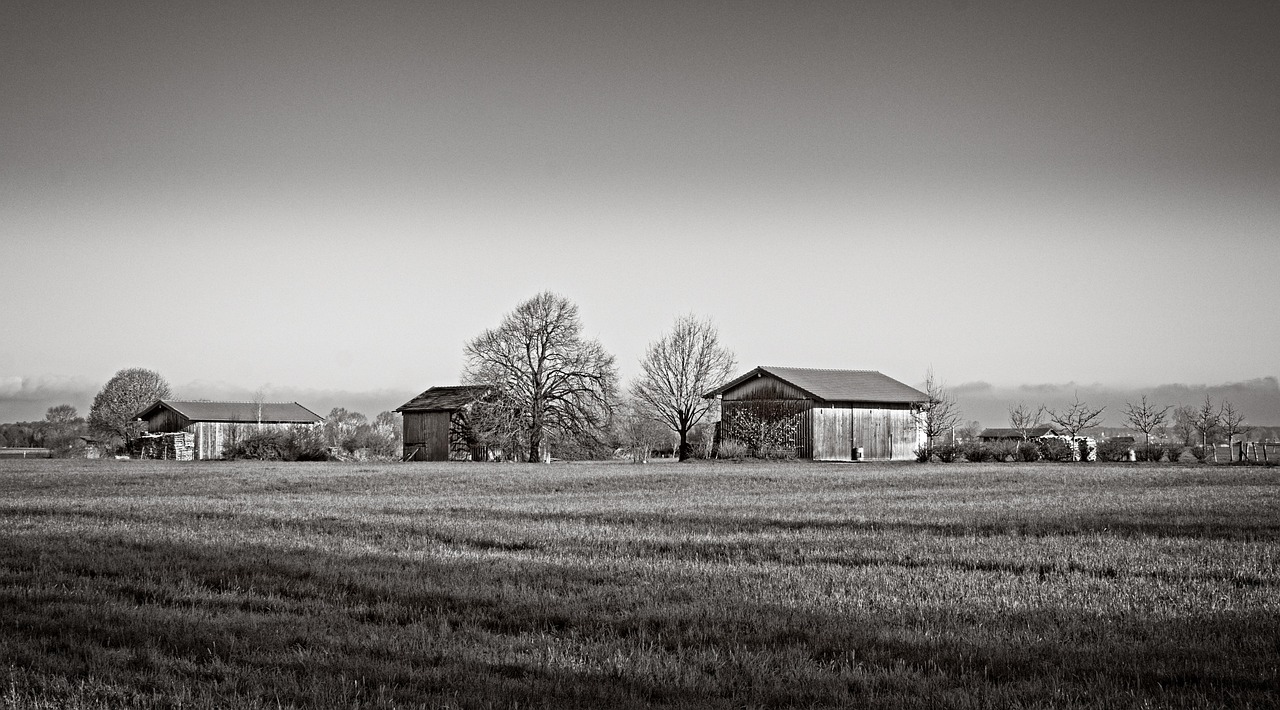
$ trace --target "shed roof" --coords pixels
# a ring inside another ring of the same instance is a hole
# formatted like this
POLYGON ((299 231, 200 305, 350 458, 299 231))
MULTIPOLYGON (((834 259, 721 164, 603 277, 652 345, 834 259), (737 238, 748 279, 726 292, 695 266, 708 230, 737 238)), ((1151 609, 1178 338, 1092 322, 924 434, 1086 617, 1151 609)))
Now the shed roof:
POLYGON ((708 397, 720 395, 753 378, 768 375, 796 387, 818 400, 890 403, 911 403, 924 402, 928 400, 927 394, 876 371, 802 368, 770 366, 760 366, 707 394, 708 397))
MULTIPOLYGON (((979 433, 979 438, 1002 439, 1021 439, 1023 436, 1022 430, 1013 428, 988 428, 979 433)), ((1032 438, 1050 435, 1057 435, 1060 433, 1058 429, 1048 424, 1026 429, 1028 437, 1032 438)))
POLYGON ((312 424, 323 421, 323 417, 296 402, 224 402, 202 401, 159 400, 137 414, 137 419, 147 419, 163 409, 169 409, 191 421, 257 423, 312 424))
POLYGON ((484 385, 464 385, 462 386, 436 386, 427 390, 395 410, 399 412, 412 411, 416 412, 429 411, 455 411, 463 409, 485 396, 492 387, 484 385))

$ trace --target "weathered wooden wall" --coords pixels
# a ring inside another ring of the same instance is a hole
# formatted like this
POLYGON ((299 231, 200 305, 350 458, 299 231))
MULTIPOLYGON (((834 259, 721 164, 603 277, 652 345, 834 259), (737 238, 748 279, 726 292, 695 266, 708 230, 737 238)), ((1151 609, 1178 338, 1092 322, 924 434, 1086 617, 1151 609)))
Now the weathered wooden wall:
POLYGON ((749 380, 723 394, 722 401, 751 400, 808 400, 808 395, 786 383, 767 377, 762 377, 749 380))
POLYGON ((147 431, 153 433, 162 433, 184 431, 188 431, 191 422, 181 415, 168 409, 162 407, 150 418, 145 421, 147 431))
POLYGON ((403 440, 405 456, 417 461, 448 461, 450 454, 450 412, 403 412, 404 435, 403 440))
POLYGON ((851 461, 854 448, 862 448, 864 460, 907 460, 914 457, 914 451, 922 442, 917 424, 909 405, 841 403, 819 404, 810 400, 735 399, 722 402, 722 419, 727 419, 740 409, 749 409, 765 416, 794 416, 798 418, 794 443, 799 457, 830 461, 851 461))
POLYGON ((253 434, 269 430, 286 431, 300 424, 221 422, 194 422, 179 430, 190 432, 194 435, 194 455, 197 460, 218 460, 224 458, 223 451, 230 444, 244 439, 253 434))
POLYGON ((811 458, 820 461, 851 461, 851 440, 853 436, 853 410, 841 407, 815 407, 808 412, 812 425, 812 443, 811 458))

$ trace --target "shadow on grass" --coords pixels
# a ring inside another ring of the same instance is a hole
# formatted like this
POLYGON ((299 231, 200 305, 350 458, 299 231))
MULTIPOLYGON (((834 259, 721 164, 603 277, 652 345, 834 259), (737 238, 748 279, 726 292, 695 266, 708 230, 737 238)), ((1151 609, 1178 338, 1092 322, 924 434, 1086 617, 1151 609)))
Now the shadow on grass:
POLYGON ((955 609, 945 618, 855 616, 726 595, 698 572, 665 569, 638 586, 634 578, 600 567, 494 557, 409 559, 391 554, 340 555, 318 550, 280 549, 267 544, 229 546, 134 539, 106 533, 80 536, 10 536, 0 541, 0 665, 8 668, 14 692, 55 699, 61 688, 102 686, 104 703, 197 697, 217 705, 236 697, 251 704, 312 706, 453 703, 462 706, 638 707, 661 704, 696 707, 791 704, 839 706, 895 697, 902 706, 926 703, 962 694, 1015 704, 1043 703, 1059 694, 1112 698, 1119 704, 1228 697, 1262 703, 1276 681, 1278 620, 1259 613, 1208 614, 1202 619, 1107 619, 1068 611, 1056 618, 955 609))
POLYGON ((955 537, 1027 537, 1099 535, 1124 538, 1140 537, 1205 539, 1243 541, 1280 541, 1280 519, 1273 516, 1253 518, 1210 512, 1170 517, 1163 511, 1154 511, 1145 518, 1130 511, 1120 511, 1113 514, 1059 514, 1036 512, 1025 515, 1002 513, 976 513, 973 520, 962 522, 922 522, 884 521, 865 518, 788 518, 760 516, 631 512, 534 512, 455 507, 452 512, 468 512, 490 518, 539 522, 574 522, 590 524, 677 529, 702 534, 760 533, 779 530, 799 531, 806 530, 901 533, 955 537))

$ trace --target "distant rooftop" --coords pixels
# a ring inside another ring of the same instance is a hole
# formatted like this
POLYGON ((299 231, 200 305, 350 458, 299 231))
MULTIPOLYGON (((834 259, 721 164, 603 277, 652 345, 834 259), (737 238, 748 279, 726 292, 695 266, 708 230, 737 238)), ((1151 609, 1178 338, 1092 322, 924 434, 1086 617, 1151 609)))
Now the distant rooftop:
MULTIPOLYGON (((989 439, 1021 439, 1023 436, 1022 430, 1013 428, 988 428, 979 433, 979 437, 989 439)), ((1058 429, 1049 425, 1042 425, 1026 429, 1027 437, 1032 438, 1061 434, 1058 429)))

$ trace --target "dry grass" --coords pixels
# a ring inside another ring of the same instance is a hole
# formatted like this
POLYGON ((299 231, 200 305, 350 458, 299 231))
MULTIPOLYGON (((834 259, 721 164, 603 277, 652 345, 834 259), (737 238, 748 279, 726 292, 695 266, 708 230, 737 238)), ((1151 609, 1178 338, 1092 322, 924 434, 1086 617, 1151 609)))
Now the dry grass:
POLYGON ((1280 670, 1280 487, 1275 470, 1186 466, 700 464, 523 466, 4 461, 0 471, 0 707, 726 707, 1161 707, 1276 706, 1280 670))

